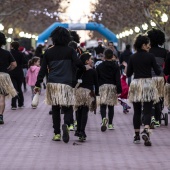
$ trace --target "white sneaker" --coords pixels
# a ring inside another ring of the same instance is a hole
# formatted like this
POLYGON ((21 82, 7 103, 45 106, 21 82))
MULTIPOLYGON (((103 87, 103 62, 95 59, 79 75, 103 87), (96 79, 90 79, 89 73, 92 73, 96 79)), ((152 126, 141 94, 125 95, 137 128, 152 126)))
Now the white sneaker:
POLYGON ((114 124, 109 124, 108 127, 109 130, 114 130, 115 129, 114 124))

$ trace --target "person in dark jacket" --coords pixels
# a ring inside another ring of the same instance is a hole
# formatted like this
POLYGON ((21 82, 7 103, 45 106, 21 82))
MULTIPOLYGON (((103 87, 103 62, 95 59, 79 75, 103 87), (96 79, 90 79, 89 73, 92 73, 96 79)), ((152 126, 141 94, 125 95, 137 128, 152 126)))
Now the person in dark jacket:
POLYGON ((164 72, 164 74, 168 76, 166 86, 165 84, 164 93, 164 98, 165 102, 164 100, 165 106, 169 107, 168 108, 170 114, 170 52, 169 54, 168 52, 167 57, 165 61, 164 72))
POLYGON ((154 104, 152 116, 151 121, 151 128, 158 127, 160 126, 161 113, 163 108, 162 107, 163 103, 164 91, 165 79, 164 81, 163 66, 166 58, 167 52, 167 50, 161 47, 165 42, 165 35, 162 31, 158 29, 153 28, 147 32, 149 39, 150 39, 151 47, 149 51, 150 53, 154 54, 156 61, 159 66, 161 70, 161 74, 158 76, 155 74, 153 70, 152 71, 152 76, 154 81, 155 81, 159 96, 160 100, 159 102, 154 104))
POLYGON ((126 48, 122 54, 121 54, 120 59, 120 63, 121 65, 123 61, 127 63, 129 62, 129 59, 132 54, 131 47, 128 43, 126 46, 126 48))
POLYGON ((5 109, 5 96, 15 97, 17 94, 15 89, 14 88, 9 75, 8 73, 12 70, 17 66, 17 64, 14 58, 9 51, 2 49, 2 46, 5 45, 6 45, 6 39, 4 34, 0 32, 0 124, 4 124, 3 114, 5 109))
POLYGON ((98 46, 94 48, 96 54, 94 60, 95 64, 99 59, 99 58, 103 56, 103 53, 105 49, 102 44, 103 44, 103 41, 102 40, 98 40, 98 46))
MULTIPOLYGON (((122 64, 124 62, 126 62, 128 64, 130 57, 132 54, 131 47, 128 43, 126 46, 126 48, 122 54, 120 56, 120 63, 123 68, 124 68, 122 64)), ((129 77, 128 80, 128 85, 130 85, 131 81, 131 77, 129 77)))
POLYGON ((104 53, 105 57, 105 61, 98 65, 96 69, 98 75, 99 91, 99 98, 100 110, 102 118, 102 122, 101 131, 106 131, 107 127, 107 122, 109 121, 108 128, 110 130, 114 129, 113 121, 114 111, 114 105, 118 104, 117 103, 117 96, 119 93, 120 95, 122 91, 120 77, 120 70, 118 65, 113 60, 113 52, 111 49, 107 49, 104 53), (106 117, 106 109, 108 106, 108 114, 109 120, 106 117))
POLYGON ((18 108, 23 108, 24 106, 24 98, 22 90, 22 86, 24 75, 23 71, 24 57, 22 53, 18 50, 19 48, 19 43, 16 41, 15 41, 11 43, 11 51, 10 51, 13 56, 15 59, 17 63, 17 67, 9 73, 13 84, 14 86, 14 87, 18 93, 18 96, 17 96, 13 98, 12 99, 11 104, 12 110, 16 110, 17 108, 17 100, 18 102, 18 108))
POLYGON ((45 77, 47 66, 49 70, 47 86, 46 91, 46 98, 45 100, 47 104, 52 105, 52 116, 53 122, 54 134, 53 140, 57 141, 61 139, 60 130, 60 115, 61 107, 64 114, 64 124, 62 125, 63 135, 62 137, 64 142, 67 143, 69 140, 69 131, 68 127, 70 126, 70 115, 72 112, 73 107, 72 107, 75 103, 74 104, 73 85, 75 76, 73 73, 74 65, 75 65, 80 69, 85 70, 89 68, 88 66, 85 67, 78 57, 74 49, 70 47, 68 47, 68 43, 70 42, 70 34, 68 30, 62 27, 57 27, 51 34, 51 36, 54 46, 46 50, 43 59, 40 71, 39 72, 35 86, 35 92, 39 90, 44 77, 44 75, 45 77))
POLYGON ((152 71, 151 73, 152 67, 156 75, 160 75, 161 71, 159 67, 156 62, 154 55, 150 53, 148 53, 150 48, 150 43, 149 38, 145 35, 139 34, 136 38, 134 45, 134 47, 137 52, 131 56, 128 64, 127 71, 127 76, 130 77, 134 74, 134 78, 131 83, 130 85, 128 97, 129 97, 129 101, 133 103, 134 111, 133 123, 135 132, 134 141, 135 144, 140 143, 140 129, 141 117, 142 105, 143 103, 144 124, 144 129, 141 134, 144 141, 145 146, 151 146, 152 144, 150 140, 149 130, 151 121, 151 116, 153 103, 154 103, 158 102, 159 98, 157 89, 155 84, 152 78, 152 71))

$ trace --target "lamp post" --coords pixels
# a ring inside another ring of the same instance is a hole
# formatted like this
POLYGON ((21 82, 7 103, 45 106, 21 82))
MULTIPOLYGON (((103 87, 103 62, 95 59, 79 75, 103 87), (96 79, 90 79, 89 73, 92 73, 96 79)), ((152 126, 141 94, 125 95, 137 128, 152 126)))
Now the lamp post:
POLYGON ((163 13, 161 17, 161 19, 164 24, 164 30, 165 32, 165 27, 168 20, 168 15, 164 13, 163 13))
POLYGON ((0 23, 0 31, 3 31, 4 30, 4 26, 0 23))
MULTIPOLYGON (((168 20, 168 15, 164 13, 163 13, 161 17, 161 19, 163 23, 163 27, 165 35, 166 37, 166 24, 168 20)), ((164 49, 165 47, 165 42, 164 44, 164 49)))

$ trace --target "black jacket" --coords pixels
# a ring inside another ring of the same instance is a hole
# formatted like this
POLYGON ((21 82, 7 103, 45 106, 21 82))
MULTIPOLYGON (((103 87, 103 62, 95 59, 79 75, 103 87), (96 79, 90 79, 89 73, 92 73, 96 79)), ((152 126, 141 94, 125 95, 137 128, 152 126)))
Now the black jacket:
POLYGON ((97 75, 96 70, 92 69, 90 69, 88 70, 83 72, 79 70, 77 72, 77 80, 80 79, 82 80, 82 83, 78 86, 81 87, 86 88, 92 91, 95 91, 95 95, 99 95, 98 92, 99 94, 99 89, 97 75))
POLYGON ((124 61, 128 64, 130 57, 132 54, 133 53, 129 50, 126 50, 121 54, 120 59, 120 63, 122 63, 124 61))
POLYGON ((165 61, 164 73, 165 75, 169 75, 167 82, 170 83, 170 52, 169 54, 168 52, 167 57, 165 61))
POLYGON ((16 60, 17 66, 15 69, 10 71, 9 73, 11 77, 20 77, 22 79, 24 75, 23 76, 23 71, 24 57, 23 55, 19 50, 11 49, 11 51, 10 51, 15 60, 16 60))
POLYGON ((103 61, 102 63, 98 65, 96 69, 98 77, 99 86, 103 85, 104 84, 109 84, 116 85, 117 89, 117 93, 120 94, 122 91, 121 83, 120 78, 120 71, 119 66, 115 63, 117 62, 111 61, 103 61))
POLYGON ((154 55, 143 50, 139 50, 139 51, 131 56, 128 64, 127 71, 127 77, 131 77, 134 72, 134 79, 145 78, 152 78, 152 71, 151 73, 152 67, 156 75, 160 75, 161 71, 160 68, 156 62, 155 57, 154 55))
POLYGON ((45 51, 40 71, 37 78, 37 82, 36 82, 35 86, 40 87, 40 83, 42 82, 44 77, 46 73, 47 68, 49 69, 48 80, 49 83, 59 83, 69 85, 73 87, 75 85, 76 79, 75 68, 74 64, 75 65, 80 69, 84 70, 84 72, 86 68, 85 67, 81 61, 77 56, 76 52, 73 48, 66 46, 54 46, 45 51))

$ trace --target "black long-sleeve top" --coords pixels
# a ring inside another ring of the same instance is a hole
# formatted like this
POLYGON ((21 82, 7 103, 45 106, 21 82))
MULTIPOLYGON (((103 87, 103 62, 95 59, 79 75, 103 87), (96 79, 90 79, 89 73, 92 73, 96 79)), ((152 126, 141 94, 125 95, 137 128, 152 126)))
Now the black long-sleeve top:
POLYGON ((156 62, 155 58, 153 54, 149 53, 147 51, 140 49, 142 50, 140 50, 131 56, 128 64, 127 71, 127 77, 131 77, 134 72, 134 79, 147 78, 152 78, 152 71, 151 73, 152 67, 156 75, 160 75, 161 71, 160 68, 156 62))
POLYGON ((80 70, 81 68, 84 72, 86 70, 85 66, 83 64, 79 58, 78 58, 75 50, 74 49, 67 46, 54 46, 45 51, 40 71, 37 78, 37 82, 36 82, 35 86, 40 87, 40 82, 41 84, 46 73, 47 68, 48 66, 49 71, 48 78, 48 82, 51 83, 59 83, 69 85, 72 87, 73 87, 76 81, 75 68, 75 64, 80 70))
POLYGON ((117 91, 117 92, 119 95, 122 91, 121 83, 120 78, 120 71, 119 66, 115 63, 117 62, 111 61, 106 61, 108 60, 104 61, 100 64, 98 65, 96 69, 98 77, 99 86, 100 86, 104 84, 109 84, 116 85, 117 91))
POLYGON ((169 54, 168 52, 167 57, 165 61, 164 73, 165 75, 169 75, 167 82, 170 83, 170 52, 169 54))
MULTIPOLYGON (((156 62, 159 66, 161 70, 161 76, 163 76, 163 65, 165 61, 167 54, 167 50, 163 48, 156 46, 154 47, 153 47, 148 51, 151 53, 155 56, 156 62)), ((152 69, 152 76, 155 76, 155 73, 152 69)))
POLYGON ((22 79, 24 76, 23 71, 24 57, 23 55, 19 50, 11 49, 11 51, 10 51, 12 55, 16 61, 17 65, 17 67, 9 72, 9 73, 11 77, 20 77, 22 79))
POLYGON ((82 83, 78 86, 81 87, 86 88, 92 91, 94 90, 95 91, 95 95, 100 95, 98 94, 99 92, 98 80, 96 70, 92 69, 90 69, 88 70, 83 72, 79 70, 77 72, 77 80, 80 79, 82 79, 82 83))

